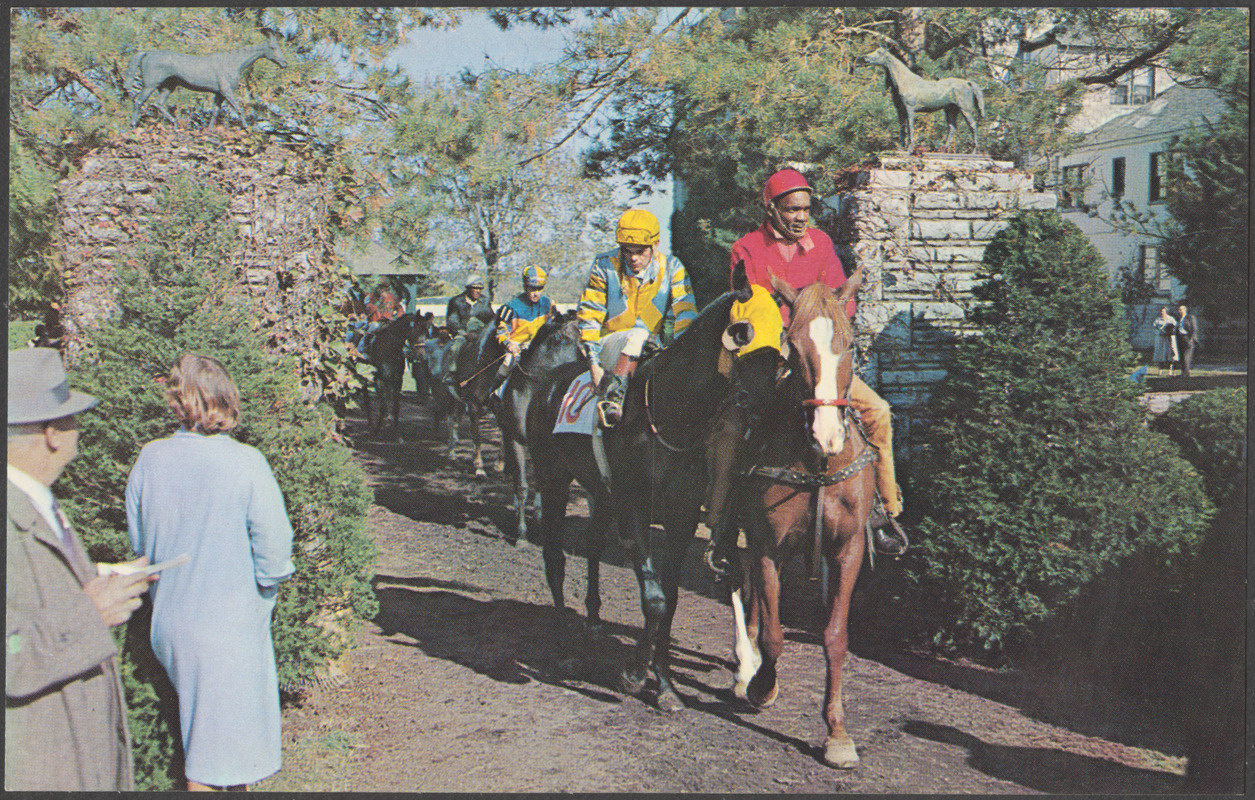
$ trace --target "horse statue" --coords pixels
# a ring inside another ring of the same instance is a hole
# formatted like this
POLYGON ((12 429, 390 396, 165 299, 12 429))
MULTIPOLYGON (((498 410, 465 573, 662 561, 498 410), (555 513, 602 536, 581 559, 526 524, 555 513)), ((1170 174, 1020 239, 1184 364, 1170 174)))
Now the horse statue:
MULTIPOLYGON (((640 362, 628 385, 621 420, 613 427, 593 436, 555 431, 560 415, 569 416, 567 389, 587 366, 579 363, 559 366, 539 388, 528 409, 528 444, 542 497, 541 530, 546 576, 556 608, 564 609, 562 529, 571 480, 577 480, 592 497, 587 537, 588 583, 585 627, 590 637, 600 634, 599 561, 609 520, 616 520, 619 537, 631 550, 645 618, 633 660, 620 673, 620 688, 630 695, 642 692, 650 669, 658 680, 657 706, 668 712, 684 708, 671 679, 669 661, 670 628, 676 610, 681 564, 696 529, 707 484, 706 443, 713 422, 725 406, 765 407, 773 392, 779 358, 778 342, 741 356, 738 350, 751 340, 755 318, 764 330, 780 324, 779 310, 766 292, 749 285, 742 263, 733 273, 734 290, 711 302, 673 343, 640 362), (657 518, 664 526, 665 542, 654 542, 649 527, 657 518), (750 306, 756 310, 749 320, 739 319, 737 312, 750 306)), ((592 405, 593 395, 587 394, 580 401, 592 405)))
POLYGON ((823 712, 829 731, 824 748, 824 762, 840 769, 854 768, 860 759, 845 727, 842 697, 842 669, 848 650, 847 624, 851 598, 871 532, 868 523, 876 490, 873 465, 877 456, 849 408, 849 393, 854 371, 853 333, 844 308, 857 288, 847 283, 838 294, 819 281, 799 291, 773 278, 773 286, 791 307, 791 321, 786 333, 788 370, 750 448, 759 450, 744 482, 739 505, 746 528, 748 551, 743 551, 744 584, 731 594, 737 633, 737 671, 733 693, 759 709, 771 706, 778 696, 777 665, 783 649, 779 602, 781 568, 799 550, 810 557, 814 575, 826 566, 824 593, 829 609, 823 640, 828 669, 823 712), (748 620, 741 602, 748 606, 748 620))
POLYGON ((515 501, 516 523, 514 541, 526 538, 528 534, 526 507, 530 492, 526 467, 528 430, 527 419, 528 408, 548 375, 560 366, 581 360, 580 339, 577 320, 574 311, 564 315, 555 310, 524 351, 506 379, 496 416, 502 436, 502 451, 507 471, 512 474, 515 501))
POLYGON ((130 123, 134 128, 138 123, 143 105, 156 90, 160 92, 156 104, 160 113, 176 126, 178 122, 168 111, 165 104, 172 91, 178 87, 214 94, 214 106, 208 128, 214 127, 223 102, 228 102, 246 128, 246 117, 235 96, 235 91, 245 70, 260 58, 267 58, 282 68, 288 65, 278 46, 278 38, 273 34, 267 34, 265 43, 226 52, 200 56, 167 51, 139 51, 131 58, 127 68, 125 87, 137 93, 130 123))
POLYGON ((955 135, 957 118, 961 112, 973 135, 973 154, 978 150, 978 131, 972 115, 983 118, 984 110, 983 93, 979 85, 970 80, 952 77, 935 80, 924 79, 912 73, 906 64, 881 47, 859 59, 862 64, 883 66, 886 77, 886 87, 891 89, 899 121, 901 141, 909 153, 915 148, 914 121, 916 111, 930 112, 944 109, 948 127, 948 136, 942 149, 948 149, 955 135))
POLYGON ((406 364, 407 354, 415 352, 422 344, 426 336, 426 320, 411 313, 406 313, 392 320, 371 334, 372 342, 369 347, 368 362, 376 369, 372 380, 379 417, 374 417, 369 386, 363 390, 363 405, 367 421, 373 433, 381 433, 388 417, 391 421, 389 428, 393 438, 398 438, 400 397, 406 364))

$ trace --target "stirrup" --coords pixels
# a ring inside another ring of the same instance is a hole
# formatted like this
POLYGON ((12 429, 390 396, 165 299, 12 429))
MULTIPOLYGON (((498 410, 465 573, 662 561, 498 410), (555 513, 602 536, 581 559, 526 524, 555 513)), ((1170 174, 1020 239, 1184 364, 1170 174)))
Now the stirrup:
POLYGON ((600 425, 604 428, 613 428, 620 420, 622 416, 622 403, 611 399, 604 399, 598 402, 596 409, 600 425))
POLYGON ((910 545, 909 540, 905 532, 898 522, 885 509, 882 501, 878 498, 867 521, 868 526, 872 532, 872 541, 875 549, 879 554, 897 557, 905 553, 910 545))

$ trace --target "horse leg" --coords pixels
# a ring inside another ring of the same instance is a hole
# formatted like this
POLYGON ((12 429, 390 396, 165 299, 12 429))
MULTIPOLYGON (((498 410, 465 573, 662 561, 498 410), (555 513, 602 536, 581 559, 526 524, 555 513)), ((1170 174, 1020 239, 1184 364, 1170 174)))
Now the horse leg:
POLYGON ((757 557, 753 566, 754 580, 753 594, 755 598, 760 629, 758 637, 760 649, 761 664, 747 686, 746 696, 751 705, 760 709, 772 706, 779 695, 776 665, 783 651, 783 636, 779 614, 779 599, 780 587, 778 566, 773 555, 762 553, 757 557))
POLYGON ((173 124, 178 127, 178 120, 170 113, 166 107, 166 102, 173 90, 164 88, 160 90, 156 104, 158 111, 173 124))
POLYGON ((207 127, 211 129, 215 126, 224 100, 223 96, 219 93, 214 93, 214 105, 210 120, 207 127))
POLYGON ((622 541, 632 542, 634 567, 641 596, 641 605, 644 622, 632 660, 620 673, 620 688, 627 694, 635 695, 644 690, 648 668, 652 660, 654 643, 665 611, 665 599, 649 547, 649 528, 639 511, 640 503, 631 501, 616 504, 616 516, 620 530, 619 534, 622 541))
POLYGON ((972 154, 976 153, 978 149, 978 133, 976 123, 971 112, 965 107, 961 107, 960 109, 966 122, 971 130, 973 137, 973 145, 972 154))
POLYGON ((136 98, 134 104, 131 120, 131 126, 135 127, 138 123, 143 105, 158 87, 155 85, 150 87, 145 87, 136 98))
POLYGON ((958 110, 956 105, 950 105, 945 107, 945 113, 948 129, 948 133, 943 150, 948 153, 957 128, 957 122, 958 110))
MULTIPOLYGON (((514 498, 516 517, 515 541, 526 538, 527 534, 527 503, 529 495, 529 488, 526 472, 526 448, 523 442, 511 439, 503 444, 513 474, 514 498)), ((503 431, 503 440, 507 436, 503 431)))
POLYGON ((915 146, 914 123, 914 108, 910 106, 905 106, 906 132, 906 137, 908 141, 906 150, 908 154, 913 152, 915 146))
POLYGON ((248 121, 240 105, 237 100, 231 87, 226 86, 222 86, 220 92, 230 106, 235 112, 239 118, 242 126, 247 129, 248 127, 248 121))
POLYGON ((685 706, 676 691, 671 678, 670 659, 671 628, 678 605, 678 593, 681 567, 698 522, 697 513, 701 500, 700 496, 687 502, 671 500, 670 506, 676 510, 664 524, 665 538, 663 557, 658 565, 665 605, 656 636, 652 662, 653 671, 659 683, 658 705, 661 710, 671 712, 683 710, 685 706))
MULTIPOLYGON (((758 615, 756 611, 756 601, 752 591, 752 582, 749 578, 749 563, 744 563, 742 568, 743 584, 731 593, 731 603, 734 617, 735 637, 734 651, 737 663, 733 688, 733 695, 739 699, 746 700, 748 685, 762 663, 762 659, 757 647, 758 627, 758 615), (747 623, 746 614, 747 607, 751 613, 751 618, 747 623)), ((742 555, 743 561, 748 560, 742 555)))
POLYGON ((845 727, 842 691, 842 671, 848 650, 848 623, 850 603, 865 551, 865 538, 861 529, 846 532, 840 543, 838 552, 826 556, 829 562, 829 593, 832 598, 828 621, 824 634, 824 647, 827 664, 827 677, 823 712, 829 731, 824 747, 824 763, 840 769, 851 769, 858 765, 859 759, 855 746, 845 727))
POLYGON ((590 517, 586 539, 587 573, 587 591, 585 600, 587 633, 587 637, 590 643, 605 640, 600 612, 602 604, 600 598, 600 558, 604 547, 608 527, 611 522, 609 511, 611 507, 609 495, 603 490, 590 497, 590 517))
POLYGON ((472 465, 476 477, 487 477, 482 455, 482 438, 480 428, 480 423, 482 415, 482 409, 477 405, 468 403, 467 408, 471 423, 473 439, 473 448, 472 465))

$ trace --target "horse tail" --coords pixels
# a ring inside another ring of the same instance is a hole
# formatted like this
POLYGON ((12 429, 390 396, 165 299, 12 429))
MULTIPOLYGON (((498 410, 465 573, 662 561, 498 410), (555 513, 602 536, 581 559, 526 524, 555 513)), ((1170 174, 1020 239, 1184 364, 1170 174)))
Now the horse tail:
POLYGON ((983 91, 979 85, 973 81, 968 80, 968 83, 971 88, 975 103, 979 118, 983 118, 985 111, 983 91))
POLYGON ((147 55, 147 51, 138 51, 132 57, 129 62, 124 78, 124 89, 129 91, 133 94, 137 94, 142 91, 143 85, 141 74, 142 62, 147 55))

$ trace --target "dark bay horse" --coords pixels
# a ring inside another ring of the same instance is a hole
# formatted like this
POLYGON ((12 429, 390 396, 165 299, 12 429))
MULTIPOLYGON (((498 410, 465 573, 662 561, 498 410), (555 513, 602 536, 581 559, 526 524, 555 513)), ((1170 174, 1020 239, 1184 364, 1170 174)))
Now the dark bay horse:
POLYGON ((398 429, 400 396, 408 351, 412 351, 422 343, 426 335, 425 321, 412 313, 406 313, 389 322, 372 334, 369 362, 375 369, 373 381, 375 401, 372 405, 369 386, 363 391, 363 405, 368 424, 374 421, 371 430, 376 433, 382 431, 387 417, 391 419, 390 430, 395 438, 398 429), (374 417, 372 406, 378 406, 378 419, 374 417))
MULTIPOLYGON (((593 496, 586 551, 588 561, 587 626, 595 634, 599 626, 599 560, 609 519, 616 519, 621 540, 632 550, 645 621, 633 660, 621 673, 620 688, 633 695, 645 689, 647 670, 652 670, 659 683, 658 707, 669 712, 684 708, 671 681, 668 656, 671 623, 676 609, 681 563, 696 530, 707 483, 706 442, 712 422, 726 405, 765 406, 773 390, 779 358, 778 344, 739 357, 735 350, 749 341, 743 327, 732 326, 735 304, 746 304, 753 294, 742 267, 734 272, 734 290, 709 304, 686 331, 651 358, 642 361, 630 381, 620 422, 601 436, 610 476, 605 480, 592 436, 552 432, 567 386, 586 366, 579 363, 558 367, 539 389, 528 411, 528 441, 542 496, 542 535, 546 574, 555 606, 564 608, 563 583, 566 558, 562 550, 562 527, 571 480, 577 480, 593 496), (659 519, 665 528, 664 542, 654 542, 649 525, 659 519)), ((779 311, 764 291, 765 305, 779 330, 779 311)))
POLYGON ((267 58, 282 68, 288 65, 278 45, 278 37, 269 33, 264 43, 225 52, 200 56, 167 51, 140 51, 131 58, 126 72, 126 87, 136 93, 130 124, 136 127, 144 104, 154 91, 159 91, 156 106, 161 114, 177 126, 177 121, 166 108, 165 103, 174 89, 181 87, 195 91, 213 93, 214 107, 208 127, 214 127, 224 100, 234 110, 243 125, 247 126, 247 119, 234 94, 245 70, 261 58, 267 58))
POLYGON ((845 728, 842 698, 842 669, 848 650, 847 622, 852 592, 861 567, 869 534, 867 523, 875 495, 875 454, 849 410, 849 392, 854 373, 853 332, 843 308, 857 288, 848 284, 837 294, 819 281, 798 292, 773 280, 773 285, 791 306, 791 321, 786 334, 788 371, 755 439, 761 446, 746 483, 741 506, 749 545, 745 587, 732 595, 738 626, 738 673, 734 691, 759 709, 770 706, 778 696, 777 663, 784 647, 780 618, 780 568, 798 551, 811 555, 813 568, 827 560, 828 621, 823 635, 828 676, 823 711, 829 731, 824 750, 824 762, 841 769, 858 765, 857 751, 845 728), (741 629, 740 595, 748 600, 748 620, 741 629))
POLYGON ((496 317, 492 311, 482 312, 474 318, 483 323, 483 327, 471 332, 457 354, 455 364, 445 363, 439 379, 443 382, 436 388, 433 407, 437 430, 443 431, 450 457, 458 440, 458 420, 464 410, 471 423, 473 440, 472 463, 476 476, 486 477, 482 453, 482 440, 480 422, 499 367, 507 352, 496 336, 496 317), (444 380, 448 372, 452 373, 452 383, 444 380))
POLYGON ((518 361, 507 377, 497 417, 502 436, 502 451, 507 471, 512 474, 514 489, 516 520, 515 540, 527 537, 527 519, 526 508, 530 490, 527 475, 526 450, 528 430, 527 410, 548 375, 557 367, 580 360, 579 333, 574 312, 564 316, 555 310, 520 356, 518 361))

